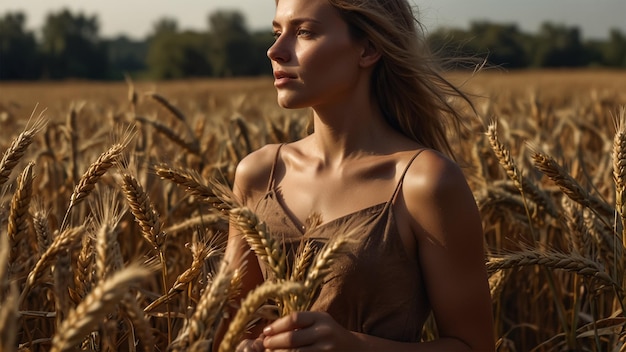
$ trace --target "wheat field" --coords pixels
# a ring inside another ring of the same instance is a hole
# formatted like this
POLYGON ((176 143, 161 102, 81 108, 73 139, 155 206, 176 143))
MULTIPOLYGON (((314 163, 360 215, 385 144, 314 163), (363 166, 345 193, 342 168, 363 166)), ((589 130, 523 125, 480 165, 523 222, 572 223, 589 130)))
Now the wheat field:
MULTIPOLYGON (((229 192, 238 160, 267 143, 288 142, 307 134, 308 114, 307 110, 285 111, 277 107, 270 78, 219 81, 127 82, 106 83, 86 82, 0 83, 0 296, 0 351, 189 351, 231 351, 248 324, 259 316, 263 305, 272 301, 279 314, 306 309, 330 262, 340 251, 344 235, 317 252, 304 243, 295 263, 287 263, 279 245, 266 235, 272 231, 249 210, 235 203, 229 192), (247 296, 240 307, 232 307, 241 272, 227 268, 222 259, 229 218, 240 228, 250 246, 277 276, 247 296), (221 346, 211 346, 224 312, 235 312, 221 346)), ((626 351, 626 251, 626 71, 532 71, 518 72, 484 71, 472 77, 457 72, 449 78, 474 95, 479 118, 467 111, 468 130, 452 142, 481 211, 485 236, 485 262, 489 273, 498 351, 626 351)), ((433 323, 427 322, 423 334, 425 341, 438 336, 433 323)))

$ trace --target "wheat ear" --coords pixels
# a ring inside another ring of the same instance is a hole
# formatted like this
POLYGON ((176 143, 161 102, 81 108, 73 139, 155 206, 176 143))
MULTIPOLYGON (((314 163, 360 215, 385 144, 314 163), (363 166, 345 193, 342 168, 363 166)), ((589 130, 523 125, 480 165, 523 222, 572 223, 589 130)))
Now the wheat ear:
POLYGON ((283 298, 292 295, 299 295, 304 294, 307 290, 302 283, 283 281, 276 282, 266 281, 250 292, 242 302, 241 306, 230 324, 226 333, 219 347, 219 352, 229 352, 234 351, 246 328, 248 322, 259 307, 270 298, 283 298))
POLYGON ((122 176, 122 188, 128 202, 130 209, 141 229, 142 236, 155 250, 159 250, 163 245, 165 241, 165 233, 161 231, 161 223, 157 212, 154 208, 147 194, 134 176, 125 172, 122 176))
POLYGON ((216 182, 212 181, 210 185, 205 185, 200 176, 197 172, 178 169, 170 167, 164 164, 155 165, 155 171, 157 175, 164 179, 171 181, 184 188, 191 195, 197 197, 202 201, 211 204, 219 210, 224 211, 231 209, 237 206, 231 191, 227 187, 216 182))
POLYGON ((590 194, 573 178, 569 174, 564 168, 555 161, 552 157, 542 153, 535 152, 532 157, 535 165, 538 169, 552 180, 569 198, 582 205, 598 212, 604 216, 611 216, 614 211, 607 203, 590 194))
MULTIPOLYGON (((166 234, 161 229, 161 224, 159 216, 147 194, 134 176, 125 172, 122 176, 122 188, 125 195, 131 211, 136 220, 140 226, 143 238, 147 241, 158 254, 161 265, 161 276, 164 293, 167 288, 168 276, 167 263, 165 258, 164 247, 166 238, 166 234)), ((171 319, 168 306, 168 342, 171 342, 171 319)))
POLYGON ((305 241, 300 247, 297 252, 293 267, 290 274, 290 279, 297 282, 300 281, 304 281, 309 268, 311 264, 315 254, 315 247, 312 241, 305 241))
POLYGON ((32 195, 32 187, 34 162, 30 162, 19 176, 17 189, 12 198, 8 221, 8 235, 11 241, 11 263, 15 263, 17 259, 19 249, 22 240, 26 235, 28 228, 28 224, 27 220, 29 213, 28 211, 32 195))
POLYGON ((101 319, 111 312, 113 306, 120 302, 123 297, 127 294, 128 290, 131 286, 135 285, 150 274, 150 270, 137 266, 130 266, 116 273, 106 280, 98 284, 75 309, 71 310, 57 330, 57 334, 53 337, 51 352, 58 352, 75 350, 82 339, 100 323, 101 319))
POLYGON ((12 142, 0 161, 0 188, 8 179, 12 170, 23 156, 30 145, 33 141, 36 134, 43 129, 46 123, 43 117, 43 111, 35 122, 32 127, 27 129, 18 135, 12 142))
POLYGON ((151 125, 155 130, 163 135, 169 139, 173 142, 191 153, 195 155, 199 155, 200 151, 200 146, 197 140, 195 139, 190 142, 186 140, 177 133, 167 126, 160 122, 139 116, 136 116, 135 119, 143 123, 147 123, 151 125))
POLYGON ((151 98, 157 102, 162 106, 176 118, 182 122, 186 122, 186 118, 184 114, 175 106, 169 102, 166 98, 159 94, 155 92, 146 92, 145 95, 151 98))
POLYGON ((551 199, 532 182, 524 182, 511 155, 510 151, 500 142, 497 133, 497 123, 495 122, 489 124, 486 134, 491 147, 499 163, 505 171, 507 175, 513 182, 516 187, 522 195, 526 195, 532 199, 539 205, 543 207, 551 217, 558 219, 559 215, 551 199))
POLYGON ((610 277, 598 263, 574 253, 544 252, 533 250, 525 250, 501 257, 491 257, 486 264, 488 272, 493 272, 500 270, 532 265, 540 265, 548 268, 564 270, 577 273, 577 274, 598 279, 603 282, 612 286, 616 286, 616 282, 610 277))
POLYGON ((20 303, 25 298, 29 290, 35 283, 43 273, 43 269, 53 261, 59 253, 71 247, 74 243, 78 241, 85 232, 85 226, 81 226, 79 227, 70 228, 65 230, 54 238, 54 240, 48 249, 44 252, 28 275, 25 286, 20 297, 20 303))
POLYGON ((495 301, 499 297, 503 290, 504 286, 506 282, 507 275, 505 270, 498 270, 492 274, 489 278, 490 295, 492 300, 495 301))
POLYGON ((91 291, 91 285, 93 278, 91 272, 93 268, 94 251, 93 240, 89 235, 82 237, 81 249, 77 257, 73 280, 75 289, 73 296, 74 303, 80 302, 87 292, 91 291))
MULTIPOLYGON (((615 184, 615 205, 621 224, 621 232, 618 232, 621 237, 621 258, 615 262, 617 276, 616 276, 622 283, 622 289, 626 291, 626 284, 624 268, 626 264, 626 107, 623 107, 620 114, 617 127, 617 131, 613 140, 613 176, 615 184)), ((615 249, 620 247, 616 244, 615 249)))
POLYGON ((113 166, 125 147, 125 144, 118 143, 113 145, 99 156, 89 167, 80 179, 71 196, 69 208, 76 206, 79 202, 89 195, 94 188, 99 179, 113 166))
POLYGON ((214 248, 203 242, 195 242, 190 245, 186 245, 186 247, 190 247, 192 254, 192 261, 191 266, 178 276, 175 282, 170 289, 167 294, 160 297, 145 308, 143 309, 147 312, 152 310, 170 299, 177 294, 181 293, 190 283, 198 277, 201 272, 206 260, 216 252, 222 252, 214 248))
POLYGON ((52 241, 52 237, 50 229, 50 225, 48 219, 49 214, 49 210, 44 209, 42 203, 38 202, 34 202, 35 206, 32 217, 33 223, 33 228, 34 228, 37 240, 37 246, 40 256, 51 245, 52 241))
POLYGON ((242 234, 244 238, 260 260, 264 261, 273 272, 277 279, 286 279, 287 274, 286 269, 286 255, 282 249, 280 243, 272 238, 268 228, 264 222, 260 221, 254 213, 246 207, 231 209, 232 222, 242 234))
POLYGON ((235 271, 229 268, 228 264, 223 260, 219 269, 209 286, 203 292, 200 298, 196 309, 179 333, 174 344, 178 350, 186 350, 191 344, 200 339, 205 335, 213 331, 224 306, 227 302, 235 287, 233 287, 233 278, 235 275, 235 271))

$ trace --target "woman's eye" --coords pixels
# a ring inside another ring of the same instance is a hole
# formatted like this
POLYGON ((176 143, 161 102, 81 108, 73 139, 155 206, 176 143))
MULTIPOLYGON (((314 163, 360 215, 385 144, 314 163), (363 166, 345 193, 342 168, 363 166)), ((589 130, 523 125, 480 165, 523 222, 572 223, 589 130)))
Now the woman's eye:
POLYGON ((274 39, 278 39, 278 37, 279 37, 281 33, 278 31, 274 31, 273 30, 272 35, 274 39))
POLYGON ((313 34, 309 31, 304 29, 300 29, 297 31, 297 35, 299 36, 308 37, 309 37, 313 34))

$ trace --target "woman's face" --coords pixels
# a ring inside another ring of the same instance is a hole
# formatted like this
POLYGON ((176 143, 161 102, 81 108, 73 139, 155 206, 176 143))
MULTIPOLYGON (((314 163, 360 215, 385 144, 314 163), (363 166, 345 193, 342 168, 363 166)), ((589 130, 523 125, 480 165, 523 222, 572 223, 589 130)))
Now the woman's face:
POLYGON ((363 46, 351 38, 347 24, 341 17, 336 9, 329 4, 327 0, 279 0, 277 6, 273 25, 276 41, 267 52, 272 64, 275 80, 274 84, 278 93, 278 104, 286 108, 298 108, 331 105, 346 99, 349 94, 353 92, 361 71, 359 64, 363 46))

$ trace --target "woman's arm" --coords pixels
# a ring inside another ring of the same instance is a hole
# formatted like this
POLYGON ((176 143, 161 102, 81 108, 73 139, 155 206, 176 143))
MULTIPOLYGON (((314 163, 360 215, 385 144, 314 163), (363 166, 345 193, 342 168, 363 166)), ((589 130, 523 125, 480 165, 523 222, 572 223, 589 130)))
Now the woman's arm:
MULTIPOLYGON (((265 147, 244 158, 237 166, 233 188, 233 192, 238 203, 249 207, 256 203, 260 194, 264 192, 268 181, 274 153, 271 147, 265 147)), ((240 290, 234 300, 237 305, 250 291, 263 282, 263 277, 258 263, 258 259, 232 221, 230 221, 228 239, 224 259, 231 270, 243 269, 240 290)), ((214 346, 216 350, 238 308, 230 306, 226 308, 226 316, 222 321, 217 333, 214 346)), ((250 339, 256 339, 263 327, 258 327, 249 333, 243 338, 250 339)))
POLYGON ((412 177, 410 172, 405 179, 404 194, 412 229, 418 243, 419 258, 429 299, 432 307, 440 339, 462 344, 458 348, 465 346, 467 350, 492 351, 495 347, 492 306, 485 264, 484 240, 480 216, 475 200, 462 172, 456 164, 433 151, 426 151, 420 158, 412 177))

